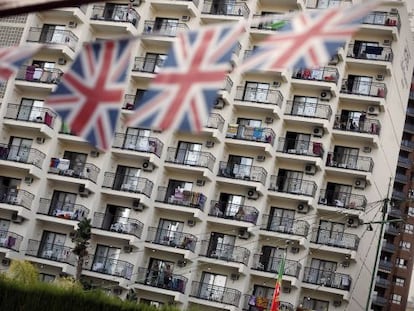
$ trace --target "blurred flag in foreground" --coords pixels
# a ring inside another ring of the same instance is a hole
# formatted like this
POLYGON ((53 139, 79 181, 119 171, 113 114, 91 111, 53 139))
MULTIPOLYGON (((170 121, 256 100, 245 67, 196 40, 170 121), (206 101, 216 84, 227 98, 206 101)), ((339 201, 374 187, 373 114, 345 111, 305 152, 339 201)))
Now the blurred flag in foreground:
POLYGON ((12 74, 16 73, 26 60, 30 58, 39 50, 40 46, 33 47, 24 46, 20 47, 14 47, 0 48, 0 82, 8 80, 12 74))
POLYGON ((282 280, 284 272, 285 262, 285 255, 281 260, 279 266, 278 274, 272 300, 270 311, 277 311, 279 310, 280 300, 280 293, 282 284, 282 280))

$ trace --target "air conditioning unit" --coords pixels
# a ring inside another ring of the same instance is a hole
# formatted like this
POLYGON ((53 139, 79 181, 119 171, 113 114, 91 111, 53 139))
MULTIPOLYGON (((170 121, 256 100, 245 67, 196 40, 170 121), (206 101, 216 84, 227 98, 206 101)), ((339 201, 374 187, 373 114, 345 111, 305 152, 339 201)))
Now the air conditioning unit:
POLYGON ((249 199, 251 199, 255 200, 259 198, 259 193, 255 190, 253 189, 249 189, 251 190, 248 190, 247 194, 249 199))
POLYGON ((320 94, 319 99, 323 101, 327 101, 331 100, 332 96, 331 92, 329 91, 331 90, 322 90, 320 94))
POLYGON ((327 199, 323 197, 320 197, 319 200, 319 204, 321 204, 326 205, 327 203, 327 199))
POLYGON ((130 4, 131 3, 133 7, 137 7, 141 5, 141 0, 130 0, 130 4))
POLYGON ((305 174, 310 175, 315 175, 316 173, 316 166, 313 164, 306 164, 305 167, 305 174))
POLYGON ((257 161, 261 162, 265 161, 266 158, 265 155, 258 155, 257 157, 257 161))
POLYGON ((270 124, 274 122, 274 118, 272 117, 266 117, 265 119, 265 123, 270 124))
POLYGON ((132 205, 133 210, 136 211, 143 211, 144 207, 144 205, 140 203, 140 200, 138 199, 134 199, 132 205))
POLYGON ((364 153, 371 153, 372 149, 372 148, 368 146, 364 146, 362 150, 364 153))
POLYGON ((152 172, 154 169, 154 165, 148 161, 144 161, 142 165, 143 170, 145 171, 152 172))
POLYGON ((313 136, 315 137, 319 137, 319 138, 323 136, 324 134, 324 129, 321 127, 314 127, 313 130, 313 136))
POLYGON ((17 212, 14 212, 11 217, 11 221, 14 223, 21 223, 25 220, 24 219, 21 215, 20 217, 17 212))
POLYGON ((386 46, 391 46, 392 45, 392 41, 388 39, 386 39, 383 41, 383 45, 386 46))
POLYGON ((273 85, 272 83, 273 87, 277 88, 281 86, 281 82, 277 81, 273 81, 273 85))
POLYGON ((90 193, 88 189, 87 190, 84 184, 82 184, 80 185, 79 186, 78 192, 81 197, 88 197, 90 193))
POLYGON ((240 275, 237 273, 232 273, 230 276, 231 280, 235 281, 239 279, 240 275))
POLYGON ((293 247, 291 247, 291 253, 295 254, 299 253, 300 250, 299 247, 295 246, 293 247))
POLYGON ((97 150, 92 150, 90 153, 91 157, 95 158, 99 157, 99 153, 100 154, 97 150))
POLYGON ((309 205, 308 205, 305 203, 302 203, 298 204, 297 208, 297 212, 303 214, 305 214, 309 212, 309 205))
POLYGON ((378 115, 380 112, 379 106, 368 106, 367 110, 367 114, 372 115, 378 115))
POLYGON ((34 181, 33 177, 29 176, 26 176, 24 179, 24 183, 28 184, 26 185, 31 185, 33 182, 34 181))
POLYGON ((133 251, 133 247, 129 245, 127 245, 123 247, 123 251, 126 253, 131 253, 133 251))
POLYGON ((61 57, 62 58, 58 58, 58 64, 61 65, 66 65, 67 61, 65 58, 61 57))
POLYGON ((36 143, 41 144, 43 144, 45 142, 45 138, 43 137, 36 137, 36 143))
POLYGON ((396 8, 391 8, 390 11, 391 14, 398 14, 398 9, 396 8))
POLYGON ((76 236, 76 231, 72 231, 69 233, 69 237, 72 239, 74 239, 76 236))
POLYGON ((348 268, 350 265, 350 260, 345 260, 341 263, 343 268, 348 268))
POLYGON ((248 239, 250 237, 250 233, 246 230, 248 229, 243 228, 241 229, 239 229, 238 232, 238 237, 241 239, 248 239))
POLYGON ((376 80, 379 81, 384 81, 385 77, 383 76, 385 75, 379 74, 376 76, 376 80))
POLYGON ((357 178, 356 180, 355 178, 354 184, 354 188, 358 189, 362 189, 362 190, 366 188, 366 181, 365 179, 357 178))
POLYGON ((194 227, 196 225, 196 221, 194 219, 191 219, 187 220, 187 225, 190 227, 194 227))
POLYGON ((197 179, 199 180, 196 180, 196 185, 201 187, 205 185, 205 180, 201 179, 197 179))
POLYGON ((7 258, 3 258, 1 261, 1 264, 4 266, 9 266, 11 264, 11 260, 7 258))
POLYGON ((331 65, 337 65, 339 62, 339 57, 337 54, 333 56, 330 60, 328 64, 331 65))
POLYGON ((340 300, 334 300, 333 303, 334 307, 340 307, 342 303, 342 301, 340 300))
POLYGON ((348 227, 355 228, 357 228, 360 224, 360 219, 356 216, 349 216, 347 220, 347 223, 348 227))
POLYGON ((70 28, 76 28, 77 27, 77 23, 74 21, 69 21, 68 26, 70 28))
POLYGON ((189 21, 190 20, 190 16, 186 15, 184 16, 182 16, 181 19, 183 21, 189 21))
POLYGON ((187 263, 186 260, 178 260, 177 262, 177 266, 180 267, 185 267, 187 263))
POLYGON ((223 99, 221 98, 217 98, 217 99, 214 105, 214 108, 219 109, 223 109, 225 104, 223 99))
POLYGON ((283 293, 287 293, 287 294, 291 292, 291 286, 287 285, 289 286, 284 286, 282 287, 282 291, 283 293))
POLYGON ((214 147, 215 144, 214 141, 206 141, 206 146, 207 148, 211 148, 214 147))

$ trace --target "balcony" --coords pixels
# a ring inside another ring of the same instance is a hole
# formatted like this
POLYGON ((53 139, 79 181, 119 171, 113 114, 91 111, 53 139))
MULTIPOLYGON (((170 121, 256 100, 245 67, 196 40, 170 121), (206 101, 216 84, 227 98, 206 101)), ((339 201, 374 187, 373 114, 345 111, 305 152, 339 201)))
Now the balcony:
POLYGON ((143 267, 138 267, 137 278, 136 283, 146 285, 153 287, 184 293, 185 291, 188 280, 187 278, 181 275, 175 274, 170 273, 170 276, 166 278, 165 275, 166 272, 152 269, 148 269, 143 267))
POLYGON ((309 231, 310 225, 306 221, 302 220, 297 220, 289 218, 282 217, 278 217, 274 216, 272 217, 268 214, 264 214, 262 224, 260 228, 262 230, 275 232, 298 236, 307 237, 309 231))
POLYGON ((414 134, 414 124, 410 123, 412 122, 407 120, 404 125, 404 131, 409 133, 414 134))
POLYGON ((225 120, 220 114, 216 113, 211 113, 209 116, 207 123, 205 127, 209 129, 217 130, 220 132, 222 132, 224 127, 225 120))
POLYGON ((386 289, 387 288, 391 285, 391 283, 388 279, 377 276, 377 278, 375 284, 376 287, 381 287, 386 289))
POLYGON ((240 140, 257 142, 270 144, 273 147, 276 135, 272 128, 260 127, 255 127, 247 126, 236 124, 229 124, 227 129, 226 138, 228 138, 240 140))
MULTIPOLYGON (((257 14, 253 15, 253 20, 260 20, 264 18, 268 19, 264 21, 259 23, 254 23, 251 25, 251 29, 252 35, 267 35, 270 33, 267 31, 271 31, 275 32, 279 30, 289 21, 286 17, 282 12, 277 13, 276 11, 275 13, 271 14, 257 14)), ((258 37, 259 40, 262 37, 258 37)))
POLYGON ((395 218, 402 218, 403 214, 401 210, 397 208, 392 208, 388 211, 388 215, 395 218))
POLYGON ((390 253, 394 253, 396 250, 396 246, 392 243, 386 242, 382 244, 382 251, 390 253))
MULTIPOLYGON (((260 296, 248 295, 244 295, 244 301, 242 309, 247 311, 252 310, 270 310, 272 302, 272 298, 270 296, 269 298, 260 296), (263 308, 262 304, 258 305, 258 301, 267 301, 267 306, 263 308)), ((291 303, 280 301, 279 304, 279 310, 277 311, 294 311, 295 309, 291 303)))
POLYGON ((143 194, 150 199, 153 187, 153 182, 146 178, 129 175, 120 174, 109 172, 105 172, 102 187, 124 192, 130 192, 134 193, 143 194))
POLYGON ((364 211, 367 204, 366 196, 349 193, 338 191, 322 189, 320 193, 319 204, 322 205, 330 206, 342 209, 347 209, 360 211, 364 211))
MULTIPOLYGON (((54 123, 58 115, 52 110, 48 108, 42 107, 31 106, 22 104, 15 104, 9 103, 7 106, 7 110, 4 119, 7 120, 26 121, 34 124, 25 124, 21 127, 38 126, 45 125, 53 130, 54 126, 54 123)), ((41 127, 40 129, 41 133, 43 131, 41 127)), ((7 124, 9 124, 6 120, 7 124)))
POLYGON ((184 15, 196 16, 199 11, 199 0, 155 0, 151 2, 151 7, 155 9, 156 10, 164 10, 168 12, 176 12, 178 11, 184 15))
MULTIPOLYGON (((252 269, 255 270, 277 274, 279 273, 279 269, 281 262, 284 259, 280 257, 269 256, 265 256, 262 254, 254 254, 253 257, 252 269)), ((291 276, 295 278, 298 278, 301 269, 301 265, 298 261, 286 259, 285 262, 285 268, 282 275, 291 276)))
POLYGON ((396 27, 400 30, 401 22, 400 17, 398 13, 390 13, 378 11, 375 11, 370 13, 363 19, 362 24, 368 25, 383 26, 392 27, 396 27))
POLYGON ((398 158, 398 166, 400 166, 410 169, 413 165, 413 160, 410 159, 402 156, 400 155, 398 158))
POLYGON ((379 263, 379 269, 385 271, 390 272, 394 266, 394 264, 390 261, 384 260, 380 260, 379 263))
POLYGON ((350 170, 355 170, 363 172, 372 172, 374 163, 371 157, 346 155, 346 156, 342 153, 329 152, 327 157, 326 166, 350 170))
POLYGON ((191 234, 182 232, 164 229, 160 229, 156 227, 149 227, 147 236, 146 241, 147 242, 153 243, 157 244, 185 250, 189 250, 194 253, 195 252, 195 248, 197 241, 197 237, 191 234))
POLYGON ((57 45, 61 45, 69 48, 73 51, 75 51, 77 45, 79 40, 77 36, 73 32, 69 30, 51 29, 46 29, 34 27, 30 27, 28 34, 27 42, 36 42, 46 44, 57 45))
POLYGON ((375 305, 379 306, 384 307, 387 305, 388 301, 385 297, 377 296, 373 296, 372 300, 372 304, 375 305))
POLYGON ((234 83, 233 82, 229 76, 226 76, 225 79, 224 83, 221 89, 223 91, 227 91, 225 92, 230 93, 234 83))
POLYGON ((237 204, 221 201, 223 202, 212 200, 210 210, 208 215, 211 216, 228 220, 234 220, 256 224, 259 212, 255 207, 251 206, 237 204))
POLYGON ((127 217, 115 216, 111 214, 107 214, 98 212, 95 212, 92 221, 92 227, 103 230, 123 234, 132 235, 140 239, 143 231, 144 224, 140 221, 136 219, 127 217))
POLYGON ((129 32, 135 33, 140 17, 134 8, 127 5, 119 5, 109 4, 105 5, 99 4, 95 4, 92 9, 91 20, 91 25, 99 31, 103 31, 116 32, 123 33, 126 29, 128 33, 129 32))
POLYGON ((26 190, 6 187, 1 187, 0 190, 0 203, 1 203, 20 206, 30 211, 35 195, 27 191, 26 190))
POLYGON ((21 241, 22 243, 23 238, 24 237, 16 233, 10 231, 0 230, 0 248, 4 248, 19 252, 21 241))
POLYGON ((341 93, 344 94, 373 97, 382 98, 386 98, 387 94, 387 88, 386 84, 381 82, 367 81, 360 81, 356 80, 352 81, 353 80, 344 79, 342 82, 341 93))
POLYGON ((325 245, 334 247, 343 248, 356 251, 358 249, 359 241, 359 237, 356 235, 347 233, 328 230, 320 229, 315 228, 312 232, 311 242, 322 245, 325 245))
POLYGON ((124 97, 124 101, 122 107, 123 110, 127 110, 130 111, 135 109, 136 95, 132 94, 125 94, 124 97))
POLYGON ((346 274, 338 273, 327 270, 317 269, 309 267, 305 267, 303 282, 322 286, 332 288, 348 291, 350 290, 352 280, 350 276, 346 274))
POLYGON ((97 166, 91 163, 82 163, 77 167, 71 167, 70 160, 62 158, 51 158, 50 166, 48 172, 48 173, 60 175, 80 179, 85 179, 96 183, 100 170, 97 166))
POLYGON ((289 178, 282 176, 271 175, 270 179, 270 183, 269 190, 272 191, 283 193, 306 196, 310 197, 314 197, 316 193, 317 187, 316 183, 311 180, 306 180, 293 178, 289 178))
MULTIPOLYGON (((261 104, 279 107, 280 108, 283 102, 283 96, 279 90, 274 90, 266 88, 255 88, 242 86, 238 86, 236 89, 235 100, 238 101, 245 102, 248 106, 257 104, 259 108, 261 104)), ((235 103, 235 105, 239 105, 239 103, 235 103)), ((272 106, 271 109, 275 109, 272 106)))
POLYGON ((216 159, 213 154, 209 152, 193 151, 190 150, 171 147, 168 147, 165 162, 170 163, 181 165, 196 167, 202 168, 206 168, 212 171, 215 163, 216 159))
POLYGON ((248 181, 259 182, 264 185, 266 181, 267 175, 266 170, 262 167, 253 166, 233 163, 226 162, 220 161, 218 176, 233 179, 248 181))
POLYGON ((201 242, 201 246, 199 254, 201 256, 225 261, 230 262, 240 263, 246 265, 247 265, 250 254, 249 249, 231 244, 227 244, 219 243, 213 240, 205 240, 201 242))
POLYGON ((399 191, 394 189, 392 193, 392 199, 395 199, 399 201, 403 201, 407 199, 408 196, 407 193, 403 192, 404 191, 399 191))
POLYGON ((330 105, 316 103, 299 101, 293 101, 291 100, 286 103, 285 115, 295 116, 307 118, 313 118, 317 119, 330 120, 332 114, 332 110, 330 105))
POLYGON ((207 198, 203 193, 195 192, 184 190, 183 192, 175 191, 171 191, 166 187, 158 187, 157 197, 155 201, 175 205, 189 207, 201 210, 201 212, 204 208, 207 198))
POLYGON ((295 69, 292 78, 296 79, 305 80, 320 81, 333 83, 337 84, 337 83, 339 79, 339 73, 336 67, 323 67, 319 68, 315 68, 311 69, 305 68, 301 68, 295 69))
POLYGON ((352 1, 350 0, 330 0, 326 1, 307 1, 306 6, 307 9, 325 9, 335 7, 341 7, 352 4, 352 1))
POLYGON ((41 68, 34 65, 30 65, 28 66, 21 66, 18 71, 15 79, 23 81, 32 82, 38 84, 37 86, 41 87, 44 85, 54 85, 58 84, 63 73, 60 69, 52 68, 41 68))
POLYGON ((323 144, 319 142, 314 142, 306 140, 291 139, 283 137, 279 137, 279 140, 277 148, 277 152, 285 153, 290 154, 297 155, 301 155, 313 157, 318 157, 323 158, 324 152, 323 144))
POLYGON ((249 16, 250 12, 249 8, 246 3, 242 2, 233 2, 227 1, 217 2, 209 0, 204 0, 203 7, 201 12, 202 14, 217 15, 244 17, 246 20, 249 16))
POLYGON ((29 239, 27 248, 26 255, 49 260, 68 264, 74 266, 77 260, 76 256, 73 252, 73 249, 57 244, 45 243, 37 240, 29 239))
POLYGON ((404 184, 408 183, 409 179, 407 175, 401 173, 397 173, 396 172, 394 181, 397 182, 404 184))
POLYGON ((153 154, 160 158, 164 145, 158 138, 154 137, 143 136, 126 134, 122 133, 115 133, 112 145, 112 148, 131 151, 135 151, 153 154))
POLYGON ((37 149, 21 145, 20 146, 16 145, 2 144, 0 142, 0 160, 22 163, 33 165, 41 170, 45 159, 46 155, 42 152, 37 149))
POLYGON ((165 61, 165 57, 157 57, 156 59, 148 57, 135 57, 133 65, 132 72, 138 72, 154 74, 158 73, 163 66, 165 61))
POLYGON ((146 35, 151 35, 169 37, 176 37, 176 35, 180 32, 184 31, 188 31, 189 29, 186 23, 177 22, 155 21, 146 20, 144 23, 144 30, 143 34, 146 35))
POLYGON ((117 277, 123 278, 129 280, 131 279, 133 270, 134 269, 134 265, 126 261, 99 256, 88 256, 84 263, 83 268, 90 271, 117 277))
POLYGON ((349 120, 342 122, 340 121, 342 116, 338 115, 335 118, 335 120, 333 128, 337 130, 345 131, 349 132, 364 133, 368 134, 379 135, 381 130, 381 125, 379 119, 367 118, 362 122, 358 122, 358 123, 355 127, 354 120, 349 120))
POLYGON ((400 229, 396 226, 392 224, 388 224, 385 226, 385 230, 386 234, 387 234, 391 235, 396 236, 400 234, 400 229))
POLYGON ((354 59, 359 59, 371 61, 379 61, 392 62, 393 58, 393 52, 390 46, 372 46, 368 45, 363 48, 361 44, 361 46, 356 46, 352 42, 348 47, 347 57, 354 59))
POLYGON ((89 209, 82 205, 78 204, 60 201, 53 201, 49 199, 44 198, 40 198, 39 207, 37 213, 50 216, 68 220, 72 220, 79 221, 83 219, 88 217, 89 213, 89 209))
POLYGON ((194 297, 211 302, 216 302, 234 306, 238 308, 241 296, 241 292, 235 289, 213 285, 206 283, 198 282, 193 280, 191 288, 190 297, 194 297))

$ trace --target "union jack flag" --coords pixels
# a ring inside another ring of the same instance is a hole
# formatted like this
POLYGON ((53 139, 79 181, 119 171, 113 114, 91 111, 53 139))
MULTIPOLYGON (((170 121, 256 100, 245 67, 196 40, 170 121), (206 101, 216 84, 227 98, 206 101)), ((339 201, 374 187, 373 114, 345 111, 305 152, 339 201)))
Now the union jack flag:
POLYGON ((225 26, 221 25, 205 26, 196 31, 184 32, 179 33, 169 52, 162 68, 153 81, 149 88, 144 94, 134 113, 127 121, 128 126, 141 126, 149 128, 165 129, 172 128, 184 131, 200 131, 207 119, 210 111, 217 98, 217 91, 223 86, 226 75, 231 69, 230 62, 232 54, 239 36, 244 30, 244 24, 240 23, 236 25, 225 26))
POLYGON ((339 47, 344 46, 345 43, 358 28, 364 17, 374 8, 378 5, 378 1, 364 1, 364 4, 352 5, 346 8, 340 7, 332 8, 318 12, 308 13, 304 12, 296 15, 274 35, 270 35, 263 41, 259 45, 238 69, 240 72, 251 71, 278 71, 291 66, 302 68, 307 68, 324 65, 336 54, 339 47))
POLYGON ((63 76, 61 82, 46 101, 61 117, 63 121, 73 133, 84 138, 91 144, 102 150, 107 150, 110 146, 120 110, 126 84, 133 40, 127 39, 123 39, 115 41, 102 41, 85 44, 68 71, 63 76))
POLYGON ((16 73, 26 60, 30 58, 39 50, 39 46, 28 47, 28 46, 23 47, 19 47, 15 46, 15 47, 0 48, 0 82, 8 80, 12 74, 16 73))

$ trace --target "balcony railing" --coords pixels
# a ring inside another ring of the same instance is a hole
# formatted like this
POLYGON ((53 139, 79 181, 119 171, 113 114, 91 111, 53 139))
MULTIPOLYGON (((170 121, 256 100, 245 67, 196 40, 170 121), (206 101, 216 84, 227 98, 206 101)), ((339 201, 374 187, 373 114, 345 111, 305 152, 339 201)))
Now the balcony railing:
POLYGON ((209 0, 205 0, 203 5, 202 12, 204 14, 220 15, 233 16, 237 16, 241 17, 242 16, 247 19, 250 13, 249 8, 246 3, 242 2, 238 2, 224 1, 217 2, 209 0))
POLYGON ((76 257, 71 248, 63 246, 63 245, 47 243, 31 239, 29 239, 27 248, 26 255, 59 262, 66 263, 73 266, 76 262, 76 257))
POLYGON ((288 234, 306 237, 308 235, 310 224, 303 220, 297 220, 289 218, 284 217, 280 217, 274 216, 272 217, 268 214, 264 214, 262 224, 260 229, 263 230, 288 234))
POLYGON ((361 210, 361 211, 365 210, 367 203, 366 197, 364 195, 360 195, 349 193, 338 191, 322 189, 320 193, 319 204, 324 205, 330 206, 334 206, 340 208, 350 209, 357 210, 361 210))
POLYGON ((177 22, 169 21, 171 22, 165 21, 160 21, 162 22, 148 20, 144 22, 144 34, 151 34, 159 36, 163 36, 174 37, 176 36, 178 32, 186 31, 189 29, 186 23, 177 22))
POLYGON ((388 302, 388 300, 384 297, 377 296, 373 296, 372 300, 372 304, 380 306, 385 306, 388 302))
POLYGON ((383 270, 389 271, 392 270, 393 266, 394 266, 392 262, 390 261, 384 260, 380 260, 379 263, 379 268, 383 270))
POLYGON ((110 172, 105 172, 104 179, 102 186, 104 188, 110 188, 114 190, 144 194, 148 197, 150 197, 152 192, 153 186, 153 182, 146 178, 141 177, 137 177, 132 175, 119 174, 110 172))
MULTIPOLYGON (((270 310, 272 302, 272 297, 268 297, 249 295, 244 295, 244 299, 243 306, 242 310, 270 310), (264 305, 266 302, 266 308, 264 305)), ((279 310, 277 311, 293 311, 295 310, 292 304, 287 302, 281 301, 279 303, 279 310)))
POLYGON ((37 66, 33 65, 27 66, 21 66, 16 76, 16 80, 22 80, 30 82, 42 83, 51 84, 58 84, 63 73, 60 69, 50 68, 41 68, 37 66))
POLYGON ((401 25, 400 17, 398 13, 389 13, 377 11, 375 11, 370 13, 364 18, 362 22, 363 24, 367 24, 385 26, 389 26, 391 27, 396 26, 399 30, 401 25))
POLYGON ((267 104, 275 105, 281 107, 283 100, 283 96, 279 90, 271 90, 267 88, 257 88, 241 86, 238 86, 236 90, 235 99, 236 100, 254 103, 267 104))
POLYGON ((385 228, 385 232, 388 234, 395 235, 399 235, 400 233, 400 229, 396 226, 391 224, 387 224, 385 228))
POLYGON ((360 46, 355 46, 355 44, 349 44, 348 50, 347 57, 357 59, 363 59, 375 61, 385 61, 392 62, 393 58, 393 52, 391 47, 383 46, 376 46, 364 45, 364 47, 360 46))
POLYGON ((8 231, 4 230, 0 230, 0 247, 10 249, 18 252, 20 248, 20 245, 24 237, 20 235, 13 232, 8 231))
POLYGON ((204 256, 209 258, 213 258, 226 261, 240 263, 247 265, 250 254, 250 250, 244 247, 236 246, 230 244, 218 243, 217 241, 209 240, 202 240, 201 243, 200 256, 204 256))
MULTIPOLYGON (((280 264, 283 258, 274 256, 265 256, 262 254, 254 254, 253 257, 252 269, 267 272, 274 273, 278 274, 279 272, 280 264)), ((286 259, 284 268, 283 275, 291 276, 297 278, 301 269, 301 265, 298 261, 286 259)))
POLYGON ((266 181, 267 175, 267 171, 261 167, 239 164, 220 161, 218 176, 223 177, 234 179, 239 179, 243 180, 260 182, 264 185, 266 181))
POLYGON ((203 193, 189 191, 185 190, 181 192, 182 191, 171 191, 166 187, 158 187, 156 202, 162 202, 174 205, 184 206, 204 210, 204 208, 207 198, 203 193))
POLYGON ((83 219, 88 217, 89 213, 89 209, 82 205, 78 204, 60 201, 53 201, 49 199, 44 198, 40 198, 39 207, 37 213, 40 214, 47 215, 70 220, 74 220, 79 221, 83 219))
POLYGON ((136 283, 150 286, 180 292, 184 294, 188 280, 187 278, 181 275, 171 273, 167 271, 161 271, 152 269, 148 269, 143 267, 138 267, 137 278, 136 283))
POLYGON ((83 168, 81 163, 79 167, 75 167, 71 168, 69 160, 65 159, 55 158, 51 158, 50 166, 48 172, 53 174, 57 174, 81 179, 86 179, 96 183, 100 170, 97 166, 91 163, 83 163, 83 168))
POLYGON ((342 153, 329 152, 326 162, 326 165, 330 167, 336 167, 345 169, 354 170, 365 172, 372 172, 374 164, 374 162, 371 157, 359 156, 345 155, 342 153))
POLYGON ((48 126, 53 129, 55 120, 57 118, 57 114, 52 110, 48 108, 34 106, 21 104, 15 104, 9 103, 7 106, 7 110, 4 118, 7 119, 22 121, 26 121, 36 123, 44 124, 48 126))
POLYGON ((130 110, 134 110, 135 108, 136 95, 130 94, 125 94, 124 97, 124 102, 122 108, 123 109, 130 110))
POLYGON ((218 129, 221 133, 223 130, 225 120, 224 119, 220 114, 216 113, 211 113, 208 119, 206 126, 207 128, 216 129, 218 129))
POLYGON ((191 288, 190 297, 195 297, 200 299, 212 301, 226 304, 231 305, 238 307, 240 302, 241 292, 235 289, 231 288, 214 285, 207 283, 205 283, 194 281, 193 280, 191 288))
POLYGON ((157 57, 156 59, 145 57, 135 57, 133 66, 132 71, 142 72, 151 73, 158 73, 163 66, 165 61, 165 58, 161 57, 157 57))
POLYGON ((402 191, 394 190, 393 190, 392 194, 392 198, 400 201, 404 201, 408 196, 407 194, 402 191))
POLYGON ((306 196, 314 197, 316 193, 317 187, 316 183, 313 181, 294 178, 289 178, 282 176, 271 175, 270 179, 270 183, 269 190, 278 192, 287 193, 306 196))
POLYGON ((352 4, 352 1, 350 0, 329 0, 327 1, 307 1, 306 6, 306 8, 311 9, 325 9, 335 7, 339 7, 344 5, 345 4, 352 4))
POLYGON ((29 210, 30 210, 35 196, 31 193, 25 190, 21 189, 17 189, 13 187, 0 187, 0 203, 2 203, 14 205, 21 206, 29 210))
POLYGON ((212 200, 210 210, 208 215, 220 218, 232 220, 236 220, 256 224, 259 212, 255 207, 251 206, 236 204, 228 202, 224 202, 216 201, 212 200))
POLYGON ((113 149, 114 148, 126 150, 130 150, 155 154, 156 156, 160 158, 164 145, 158 138, 154 137, 143 136, 135 135, 120 133, 115 133, 112 145, 113 149))
POLYGON ((100 256, 89 256, 85 261, 83 267, 84 269, 99 273, 115 276, 123 278, 130 280, 133 272, 134 265, 128 262, 116 259, 100 256))
POLYGON ((305 267, 303 282, 309 283, 317 285, 349 291, 351 286, 352 279, 349 275, 335 272, 327 270, 318 269, 309 267, 305 267))
POLYGON ((69 30, 51 29, 46 29, 34 27, 30 27, 28 35, 27 42, 36 42, 50 44, 59 44, 67 46, 74 51, 78 42, 78 38, 73 32, 69 30))
POLYGON ((332 115, 332 110, 330 105, 315 103, 311 102, 295 101, 287 101, 286 106, 285 114, 287 115, 298 116, 308 118, 313 118, 324 119, 329 120, 332 115))
POLYGON ((46 156, 44 153, 34 148, 30 148, 23 145, 17 146, 19 145, 0 144, 0 160, 12 161, 22 163, 31 164, 41 169, 46 156))
POLYGON ((414 150, 414 141, 404 140, 401 141, 401 146, 407 148, 411 150, 411 151, 414 150))
POLYGON ((315 157, 323 157, 324 153, 324 149, 322 143, 318 142, 314 142, 306 140, 291 139, 283 137, 279 137, 277 149, 278 152, 293 154, 298 155, 303 155, 315 157))
POLYGON ((315 68, 311 69, 307 68, 301 68, 294 70, 293 76, 291 77, 298 79, 307 80, 320 81, 331 82, 336 84, 338 81, 339 77, 339 73, 336 67, 322 67, 320 68, 315 68))
POLYGON ((191 150, 169 147, 167 151, 165 162, 183 165, 192 166, 196 167, 207 168, 212 171, 216 160, 215 156, 211 152, 191 151, 191 150))
POLYGON ((147 236, 146 241, 157 244, 164 245, 176 248, 187 250, 194 252, 197 241, 197 237, 191 234, 177 231, 164 229, 160 229, 156 227, 149 227, 147 236))
POLYGON ((259 142, 268 143, 273 147, 276 135, 272 128, 260 127, 255 127, 247 126, 236 124, 229 124, 226 135, 227 138, 239 139, 240 140, 259 142))
POLYGON ((398 159, 398 163, 399 165, 408 166, 406 167, 411 168, 412 165, 413 167, 413 161, 411 159, 401 156, 399 156, 398 159))
POLYGON ((221 90, 228 91, 226 92, 230 93, 234 83, 233 82, 229 76, 226 76, 225 79, 224 83, 221 89, 221 90))
POLYGON ((403 214, 401 210, 397 208, 392 208, 388 211, 388 215, 396 218, 401 218, 403 214))
POLYGON ((93 6, 91 18, 93 20, 107 21, 114 22, 120 22, 129 23, 136 27, 137 27, 139 22, 140 18, 139 14, 134 9, 127 5, 115 5, 110 8, 104 5, 97 4, 93 6))
POLYGON ((384 288, 388 288, 389 285, 390 287, 391 282, 388 280, 384 278, 378 277, 377 278, 375 284, 375 286, 379 286, 384 288))
POLYGON ((338 115, 337 115, 335 119, 334 125, 333 128, 336 129, 346 131, 364 133, 378 135, 380 134, 381 126, 380 121, 377 119, 367 118, 363 121, 361 121, 357 123, 352 119, 348 119, 345 121, 340 121, 342 116, 338 115))
POLYGON ((386 242, 382 244, 382 250, 387 252, 394 253, 396 249, 396 246, 394 244, 387 242, 386 242))
POLYGON ((253 23, 251 27, 253 29, 266 30, 277 31, 281 29, 285 24, 285 23, 289 21, 287 20, 283 13, 276 13, 272 14, 257 14, 253 15, 253 19, 261 20, 265 19, 266 20, 259 23, 253 23))
POLYGON ((366 96, 373 97, 386 98, 387 94, 387 88, 386 84, 381 82, 365 81, 360 81, 357 79, 354 80, 344 79, 342 83, 341 92, 342 93, 356 95, 366 96))
POLYGON ((92 221, 92 227, 103 230, 108 231, 126 234, 132 235, 141 238, 142 233, 144 225, 142 222, 136 219, 118 216, 114 216, 111 214, 107 214, 103 213, 95 212, 92 221))
POLYGON ((336 231, 327 230, 315 228, 312 232, 311 242, 318 244, 325 245, 352 250, 357 250, 359 243, 359 238, 357 235, 336 231))
POLYGON ((401 173, 397 173, 396 172, 394 181, 402 183, 407 183, 409 179, 407 175, 401 173))

